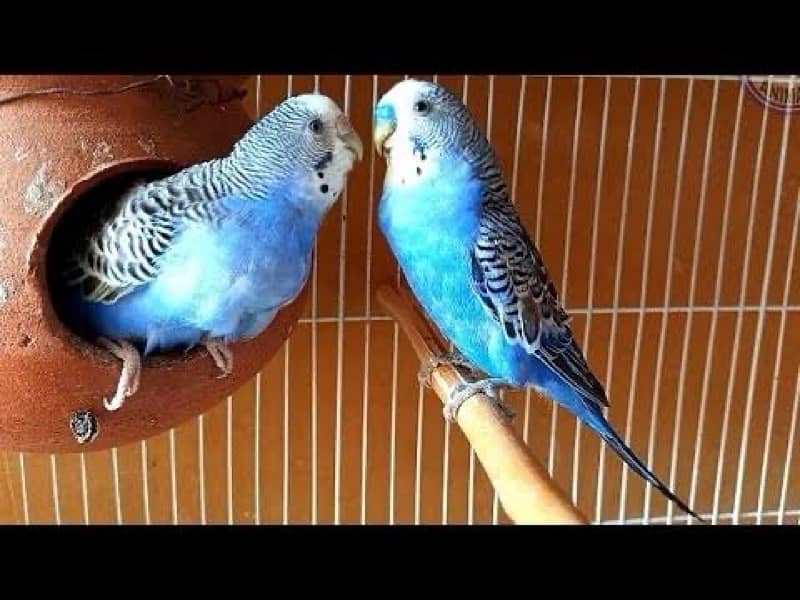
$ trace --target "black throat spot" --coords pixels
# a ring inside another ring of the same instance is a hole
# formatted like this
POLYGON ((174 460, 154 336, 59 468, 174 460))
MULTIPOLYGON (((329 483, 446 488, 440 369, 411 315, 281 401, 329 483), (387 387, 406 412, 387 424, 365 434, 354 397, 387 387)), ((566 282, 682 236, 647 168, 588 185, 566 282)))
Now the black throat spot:
POLYGON ((332 152, 327 152, 323 158, 314 165, 314 170, 321 171, 331 163, 333 157, 332 152))
POLYGON ((426 149, 426 145, 420 138, 416 137, 412 137, 411 140, 413 148, 412 149, 412 155, 418 154, 422 160, 426 159, 425 151, 426 149))

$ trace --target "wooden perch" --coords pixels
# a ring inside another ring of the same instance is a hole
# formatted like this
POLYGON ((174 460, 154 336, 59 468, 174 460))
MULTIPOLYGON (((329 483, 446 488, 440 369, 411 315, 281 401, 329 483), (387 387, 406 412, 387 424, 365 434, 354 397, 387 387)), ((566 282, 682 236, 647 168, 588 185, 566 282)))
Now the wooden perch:
MULTIPOLYGON (((492 483, 502 507, 515 524, 587 524, 587 520, 571 502, 567 495, 556 485, 547 472, 489 398, 483 394, 475 394, 463 403, 458 412, 457 421, 492 483)), ((398 323, 410 341, 422 363, 446 350, 426 319, 414 306, 414 301, 409 292, 403 290, 399 292, 388 284, 378 289, 378 298, 398 323)), ((448 400, 451 388, 462 382, 460 374, 450 365, 441 365, 431 372, 430 383, 444 404, 448 400)))

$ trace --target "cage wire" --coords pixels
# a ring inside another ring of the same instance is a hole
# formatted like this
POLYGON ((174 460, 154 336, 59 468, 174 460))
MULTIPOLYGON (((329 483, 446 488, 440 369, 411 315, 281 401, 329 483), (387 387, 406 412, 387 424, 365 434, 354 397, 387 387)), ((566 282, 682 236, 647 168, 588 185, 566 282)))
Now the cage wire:
MULTIPOLYGON (((800 270, 798 256, 800 133, 795 112, 778 109, 735 76, 412 76, 437 80, 463 98, 495 147, 520 215, 544 256, 592 368, 608 389, 610 422, 666 483, 712 523, 796 523, 800 512, 796 439, 800 390, 800 270)), ((104 452, 62 455, 2 453, 4 492, 0 494, 0 522, 13 523, 510 523, 465 437, 442 418, 440 399, 417 381, 418 358, 373 294, 379 284, 402 279, 373 219, 385 169, 373 151, 351 174, 346 190, 324 224, 316 244, 310 301, 292 337, 253 380, 203 415, 160 436, 104 452)), ((505 396, 517 414, 513 424, 559 485, 594 523, 693 523, 637 477, 569 414, 535 393, 513 391, 505 396)), ((371 111, 378 98, 403 76, 252 76, 245 102, 254 119, 288 95, 318 90, 336 99, 365 140, 371 133, 371 111)), ((793 99, 794 78, 767 77, 765 98, 793 99)))

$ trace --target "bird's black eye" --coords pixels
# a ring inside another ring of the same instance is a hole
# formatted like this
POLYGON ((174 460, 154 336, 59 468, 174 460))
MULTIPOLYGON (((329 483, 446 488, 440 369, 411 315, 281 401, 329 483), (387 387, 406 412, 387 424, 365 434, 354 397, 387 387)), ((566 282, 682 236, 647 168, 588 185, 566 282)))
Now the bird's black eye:
POLYGON ((309 127, 312 132, 316 134, 319 134, 322 130, 323 126, 321 120, 319 119, 314 119, 309 123, 309 127))
POLYGON ((424 100, 418 100, 414 105, 414 109, 416 113, 422 114, 426 114, 430 110, 430 106, 428 102, 424 100))

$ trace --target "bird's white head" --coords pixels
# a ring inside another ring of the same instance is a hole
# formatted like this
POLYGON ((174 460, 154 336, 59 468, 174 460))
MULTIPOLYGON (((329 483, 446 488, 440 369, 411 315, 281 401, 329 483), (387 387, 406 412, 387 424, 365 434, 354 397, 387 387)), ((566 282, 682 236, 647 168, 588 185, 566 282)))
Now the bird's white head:
POLYGON ((363 143, 347 117, 335 101, 322 94, 310 93, 290 97, 279 104, 247 133, 238 145, 237 151, 240 156, 263 169, 270 169, 270 174, 280 179, 288 178, 300 186, 304 194, 325 210, 333 204, 341 192, 356 161, 363 159, 363 143))
POLYGON ((385 155, 389 169, 388 180, 397 179, 404 184, 423 180, 426 176, 437 172, 439 165, 438 159, 444 155, 458 156, 474 148, 476 139, 483 138, 466 106, 444 86, 433 82, 410 79, 399 82, 381 97, 374 110, 373 139, 377 153, 385 155))

